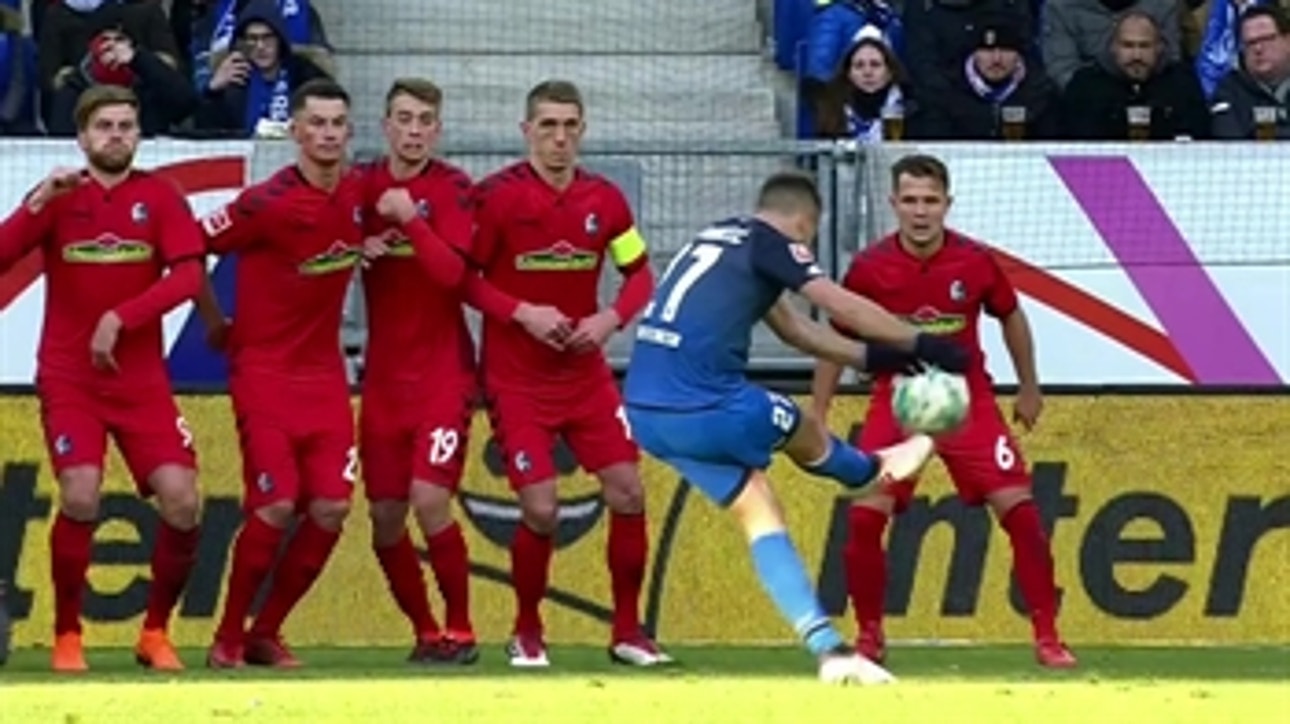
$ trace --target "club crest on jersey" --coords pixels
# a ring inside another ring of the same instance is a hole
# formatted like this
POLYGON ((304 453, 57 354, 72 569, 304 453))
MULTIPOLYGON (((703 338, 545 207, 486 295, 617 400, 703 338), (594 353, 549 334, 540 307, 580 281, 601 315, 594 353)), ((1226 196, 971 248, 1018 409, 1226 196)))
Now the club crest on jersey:
POLYGON ((923 332, 939 335, 951 335, 962 331, 966 326, 966 316, 959 314, 948 314, 930 306, 922 306, 912 314, 903 316, 905 321, 923 332))
POLYGON ((581 271, 594 269, 599 261, 598 253, 576 247, 566 241, 561 241, 547 249, 539 250, 516 256, 516 268, 521 271, 581 271))
POLYGON ((361 227, 363 222, 363 217, 362 210, 361 206, 355 206, 353 210, 352 216, 353 222, 356 226, 361 227))
POLYGON ((149 214, 146 205, 141 202, 137 202, 132 206, 131 213, 131 219, 137 224, 143 224, 148 220, 149 214))
POLYGON ((307 259, 298 265, 298 270, 302 275, 315 276, 336 272, 349 271, 358 263, 362 255, 361 248, 350 246, 341 241, 337 241, 325 252, 307 259))
POLYGON ((275 487, 271 477, 266 473, 261 472, 258 476, 256 482, 256 486, 259 491, 266 494, 271 493, 275 487))
POLYGON ((597 215, 594 213, 589 213, 584 222, 584 228, 588 237, 595 237, 599 231, 599 221, 597 215))
POLYGON ((69 263, 94 264, 123 264, 145 262, 153 257, 153 247, 144 241, 123 239, 113 234, 103 234, 95 239, 70 243, 62 249, 62 258, 69 263))
POLYGON ((417 201, 415 205, 417 216, 422 219, 425 220, 430 218, 431 209, 427 201, 423 199, 417 201))
POLYGON ((65 434, 59 434, 55 440, 54 447, 55 453, 60 456, 65 456, 71 453, 73 449, 71 438, 65 434))
POLYGON ((961 302, 965 301, 967 294, 964 283, 960 280, 954 280, 949 287, 949 295, 951 300, 955 302, 961 302))

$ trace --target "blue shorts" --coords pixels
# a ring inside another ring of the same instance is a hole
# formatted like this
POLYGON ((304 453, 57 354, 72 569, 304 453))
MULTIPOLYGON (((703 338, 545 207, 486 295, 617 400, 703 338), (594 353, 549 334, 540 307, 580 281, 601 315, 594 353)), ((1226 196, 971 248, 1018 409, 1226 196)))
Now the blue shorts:
POLYGON ((688 410, 673 410, 626 405, 626 413, 633 436, 639 445, 652 456, 676 470, 689 482, 721 506, 726 506, 740 494, 752 471, 764 470, 769 467, 772 455, 795 431, 801 419, 800 411, 792 399, 749 385, 712 407, 688 410))

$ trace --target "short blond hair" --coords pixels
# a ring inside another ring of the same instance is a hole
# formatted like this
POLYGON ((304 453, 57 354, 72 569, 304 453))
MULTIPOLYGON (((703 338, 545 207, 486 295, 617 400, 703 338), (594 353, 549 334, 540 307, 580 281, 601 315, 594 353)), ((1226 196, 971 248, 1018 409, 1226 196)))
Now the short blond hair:
POLYGON ((395 79, 387 92, 385 100, 386 110, 386 116, 390 113, 392 103, 399 95, 406 95, 439 110, 442 106, 443 96, 442 89, 430 79, 411 77, 395 79))
POLYGON ((83 131, 87 129, 93 116, 102 109, 113 106, 126 105, 132 108, 137 113, 140 107, 140 103, 136 94, 129 88, 111 85, 94 85, 82 92, 78 98, 74 111, 73 116, 78 131, 83 131))

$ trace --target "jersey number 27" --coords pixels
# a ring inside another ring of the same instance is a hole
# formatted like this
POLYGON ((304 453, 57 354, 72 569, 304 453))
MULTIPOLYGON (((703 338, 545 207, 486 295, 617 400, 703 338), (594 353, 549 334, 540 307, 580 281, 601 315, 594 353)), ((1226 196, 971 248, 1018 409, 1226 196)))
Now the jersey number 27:
POLYGON ((691 243, 678 252, 665 270, 658 294, 647 307, 643 316, 647 319, 656 320, 663 323, 670 323, 674 321, 686 296, 699 279, 711 269, 721 257, 724 248, 719 246, 691 243), (663 301, 661 310, 655 310, 660 297, 663 301))

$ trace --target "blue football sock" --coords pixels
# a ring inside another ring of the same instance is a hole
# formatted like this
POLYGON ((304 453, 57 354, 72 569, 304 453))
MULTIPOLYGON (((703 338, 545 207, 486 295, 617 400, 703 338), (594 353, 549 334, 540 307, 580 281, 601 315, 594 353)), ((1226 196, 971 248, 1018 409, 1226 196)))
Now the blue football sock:
POLYGON ((761 583, 783 616, 792 626, 812 654, 821 655, 843 644, 843 640, 822 608, 802 562, 786 532, 781 531, 761 536, 751 542, 750 548, 754 566, 761 583))
POLYGON ((851 489, 861 488, 872 480, 878 469, 877 459, 850 446, 834 436, 830 436, 828 452, 822 459, 814 463, 802 466, 804 470, 813 474, 830 478, 851 489))

